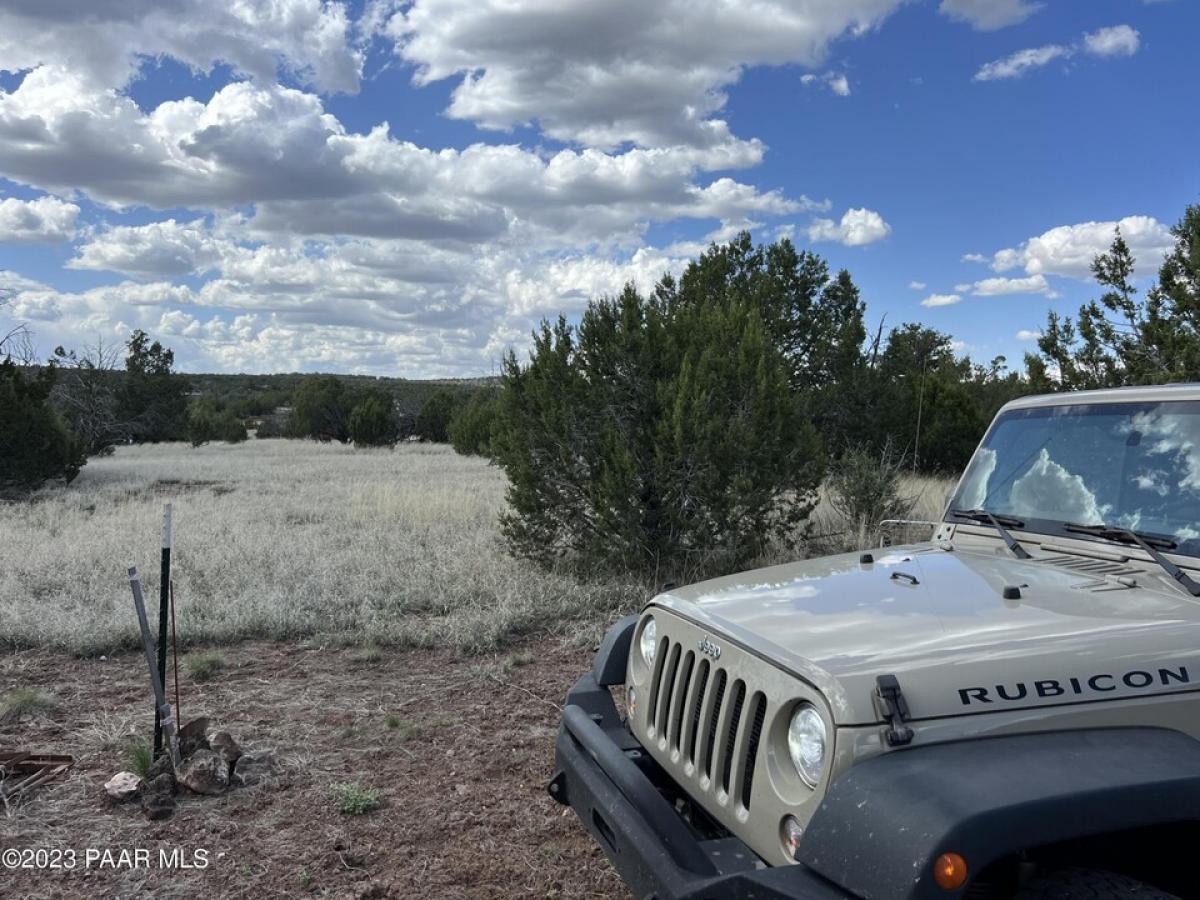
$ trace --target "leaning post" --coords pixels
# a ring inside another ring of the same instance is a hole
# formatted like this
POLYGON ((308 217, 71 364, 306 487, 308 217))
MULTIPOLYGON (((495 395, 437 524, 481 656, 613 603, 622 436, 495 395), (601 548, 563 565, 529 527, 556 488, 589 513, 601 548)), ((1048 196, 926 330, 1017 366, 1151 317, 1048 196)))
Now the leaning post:
POLYGON ((159 675, 155 653, 155 647, 145 607, 140 576, 136 567, 129 567, 128 573, 143 644, 144 653, 150 672, 152 687, 156 704, 156 719, 166 737, 167 745, 173 767, 178 768, 180 760, 177 732, 170 705, 166 698, 162 679, 159 675))

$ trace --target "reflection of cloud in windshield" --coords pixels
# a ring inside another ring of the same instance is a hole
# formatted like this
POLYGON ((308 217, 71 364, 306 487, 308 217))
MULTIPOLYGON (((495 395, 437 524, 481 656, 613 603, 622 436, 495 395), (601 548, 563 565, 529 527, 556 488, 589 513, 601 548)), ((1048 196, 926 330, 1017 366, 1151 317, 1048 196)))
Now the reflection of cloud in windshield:
POLYGON ((1147 471, 1133 476, 1133 481, 1140 490, 1157 493, 1160 497, 1164 497, 1169 493, 1170 489, 1166 482, 1167 473, 1157 469, 1147 471))
POLYGON ((1098 523, 1103 521, 1102 509, 1097 505, 1095 494, 1089 490, 1080 476, 1071 473, 1061 465, 1051 460, 1047 449, 1042 448, 1036 461, 1022 477, 1013 483, 1010 496, 1013 513, 1023 517, 1046 519, 1062 519, 1084 523, 1098 523))
POLYGON ((1176 462, 1183 471, 1183 477, 1178 484, 1179 488, 1200 492, 1200 416, 1193 413, 1177 414, 1155 411, 1139 413, 1134 416, 1131 425, 1133 430, 1140 431, 1145 437, 1153 439, 1153 444, 1146 449, 1148 453, 1159 455, 1171 454, 1177 457, 1176 462))
POLYGON ((988 482, 997 465, 997 454, 995 450, 982 446, 978 451, 968 471, 964 485, 960 493, 959 505, 968 509, 982 508, 986 506, 988 482))

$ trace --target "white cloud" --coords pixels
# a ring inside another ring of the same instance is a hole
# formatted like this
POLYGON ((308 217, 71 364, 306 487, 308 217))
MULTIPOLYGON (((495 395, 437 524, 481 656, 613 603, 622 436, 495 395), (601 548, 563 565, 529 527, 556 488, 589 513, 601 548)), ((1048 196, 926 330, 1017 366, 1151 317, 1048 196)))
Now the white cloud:
POLYGON ((978 253, 967 253, 961 256, 961 261, 975 263, 985 263, 989 260, 985 255, 978 253))
POLYGON ((926 282, 918 281, 913 280, 908 285, 909 289, 919 291, 925 290, 927 286, 926 282))
POLYGON ((932 294, 921 301, 921 306, 932 308, 952 305, 960 303, 963 298, 958 294, 932 294))
POLYGON ((980 68, 972 78, 976 81, 986 81, 1016 78, 1031 70, 1044 66, 1057 59, 1068 57, 1073 53, 1070 48, 1054 44, 1021 50, 1001 59, 988 63, 980 68))
POLYGON ((1038 330, 1022 329, 1016 333, 1016 339, 1023 342, 1032 342, 1037 340, 1042 337, 1042 332, 1038 330))
POLYGON ((417 0, 392 16, 382 28, 396 43, 396 53, 415 66, 418 85, 457 78, 447 115, 501 131, 532 122, 552 138, 608 148, 629 140, 643 146, 715 146, 734 140, 720 113, 726 101, 726 91, 749 65, 821 65, 832 41, 874 30, 900 4, 900 0, 843 0, 837 3, 764 0, 748 5, 722 0, 611 0, 605 3, 567 4, 551 0, 514 3, 509 0, 417 0))
POLYGON ((240 82, 226 85, 205 104, 192 99, 166 102, 145 114, 124 94, 92 88, 68 71, 43 68, 27 74, 15 92, 0 92, 0 172, 24 183, 58 191, 80 190, 101 203, 215 209, 256 205, 251 226, 263 232, 447 240, 476 243, 511 235, 515 228, 570 247, 593 241, 634 241, 649 222, 682 217, 728 220, 823 209, 826 204, 757 189, 724 176, 702 187, 695 181, 698 171, 753 166, 761 157, 761 146, 744 143, 708 148, 636 148, 612 155, 592 148, 545 154, 512 145, 479 145, 437 151, 392 138, 385 124, 365 134, 348 132, 314 95, 291 89, 240 82))
POLYGON ((942 14, 954 20, 968 23, 978 31, 991 31, 1021 23, 1042 8, 1043 4, 1031 2, 1027 0, 942 0, 938 9, 942 14))
POLYGON ((847 77, 843 74, 832 72, 827 72, 821 75, 807 73, 801 77, 801 83, 807 86, 818 84, 822 84, 826 86, 836 95, 844 97, 851 95, 851 88, 847 77))
POLYGON ((344 4, 319 0, 273 0, 269 2, 212 3, 201 0, 100 0, 87 4, 86 15, 71 3, 42 3, 20 0, 0 8, 0 69, 17 72, 45 65, 67 66, 97 86, 118 88, 126 85, 148 58, 167 55, 197 70, 208 71, 215 63, 226 63, 239 72, 272 83, 281 69, 297 80, 325 92, 358 90, 362 64, 362 52, 356 48, 344 4))
POLYGON ((1137 52, 1140 42, 1139 32, 1130 26, 1123 24, 1115 26, 1102 28, 1085 34, 1083 40, 1084 48, 1089 54, 1102 57, 1119 56, 1130 56, 1137 52))
POLYGON ((50 196, 43 196, 30 201, 26 201, 11 197, 0 200, 0 242, 18 242, 23 243, 67 241, 74 235, 76 218, 81 210, 78 206, 50 196))
POLYGON ((810 241, 836 241, 847 246, 857 246, 866 245, 886 238, 891 233, 891 227, 878 212, 863 208, 855 208, 847 211, 838 223, 831 219, 820 218, 814 220, 807 230, 810 241))
POLYGON ((106 229, 94 235, 79 248, 78 256, 67 263, 68 268, 115 271, 138 278, 157 279, 198 274, 211 270, 232 245, 214 238, 201 219, 186 223, 178 223, 173 219, 141 226, 121 226, 106 229))
POLYGON ((1068 59, 1080 52, 1100 58, 1130 56, 1137 52, 1140 42, 1139 33, 1129 25, 1118 25, 1084 33, 1080 41, 1070 45, 1051 44, 1036 48, 1024 49, 982 66, 972 78, 976 81, 986 81, 1017 78, 1034 69, 1041 68, 1057 59, 1068 59))
POLYGON ((1028 275, 1060 275, 1083 279, 1091 278, 1090 270, 1093 259, 1110 248, 1118 227, 1137 260, 1139 272, 1157 268, 1162 258, 1173 247, 1173 239, 1167 226, 1148 216, 1128 216, 1117 221, 1089 222, 1056 227, 1028 240, 1018 247, 999 250, 993 257, 992 268, 999 273, 1022 267, 1028 275))
POLYGON ((1044 275, 1037 274, 1021 278, 993 277, 977 281, 968 286, 971 293, 977 296, 995 296, 1015 294, 1033 294, 1038 293, 1057 296, 1052 290, 1044 275))

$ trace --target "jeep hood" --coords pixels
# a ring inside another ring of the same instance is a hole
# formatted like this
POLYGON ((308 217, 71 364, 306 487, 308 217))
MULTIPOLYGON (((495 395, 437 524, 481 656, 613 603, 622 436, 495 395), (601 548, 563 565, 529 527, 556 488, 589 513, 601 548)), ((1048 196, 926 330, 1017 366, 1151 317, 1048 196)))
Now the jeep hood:
POLYGON ((1027 562, 1013 558, 1004 550, 955 550, 928 544, 878 551, 873 562, 862 563, 857 553, 762 569, 669 591, 651 601, 711 631, 713 641, 729 640, 810 682, 825 694, 838 725, 880 722, 872 697, 877 675, 896 674, 914 720, 1200 689, 1200 605, 1149 570, 1115 577, 1070 565, 1081 558, 1046 552, 1027 562))

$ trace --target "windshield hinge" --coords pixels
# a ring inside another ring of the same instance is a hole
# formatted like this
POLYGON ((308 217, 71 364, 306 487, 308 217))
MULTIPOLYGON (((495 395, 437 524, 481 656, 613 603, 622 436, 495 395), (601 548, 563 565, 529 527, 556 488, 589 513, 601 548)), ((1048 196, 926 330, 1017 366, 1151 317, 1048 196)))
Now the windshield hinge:
POLYGON ((914 732, 904 724, 910 713, 896 675, 886 674, 877 677, 873 698, 878 714, 888 723, 883 733, 887 745, 892 747, 907 745, 913 740, 914 732))

